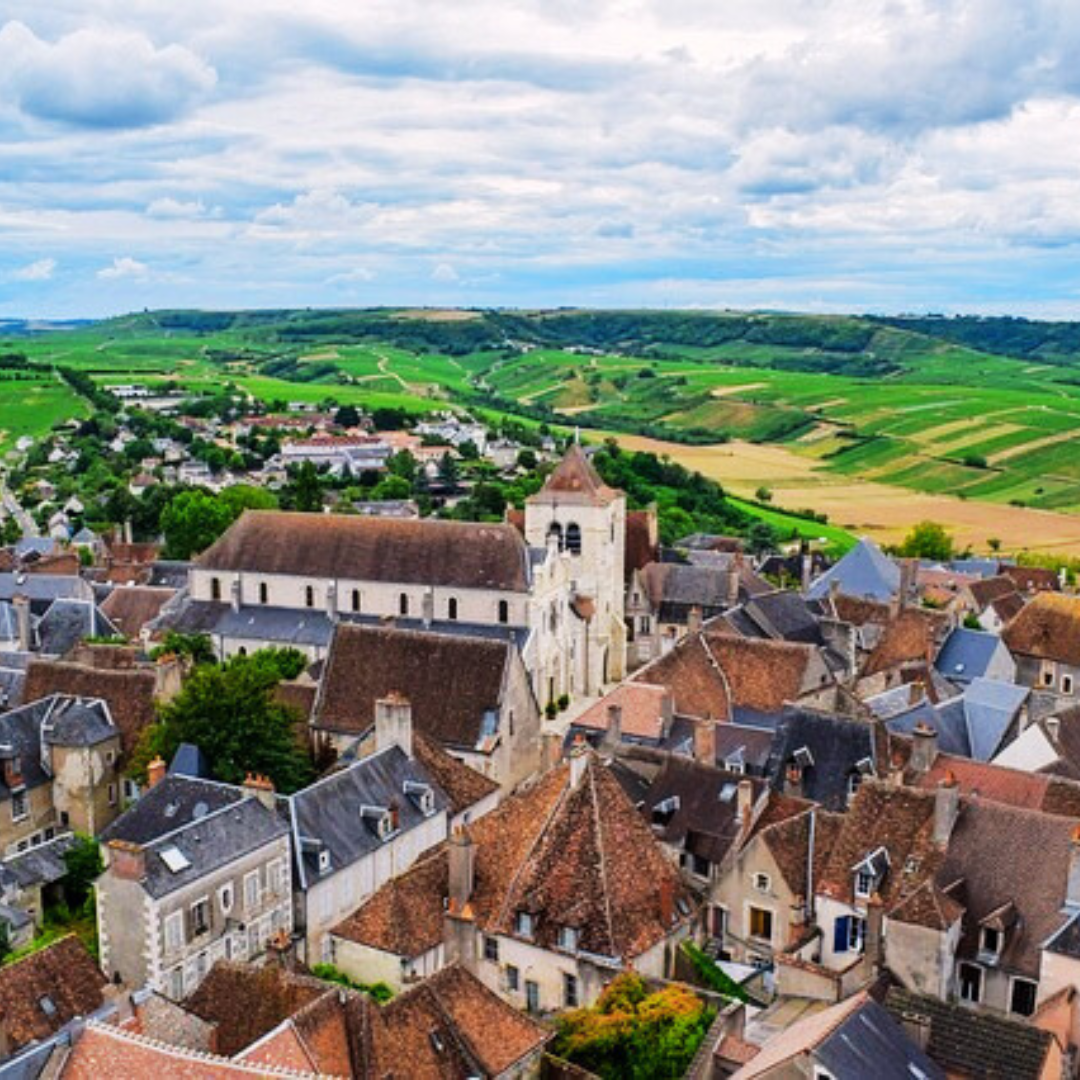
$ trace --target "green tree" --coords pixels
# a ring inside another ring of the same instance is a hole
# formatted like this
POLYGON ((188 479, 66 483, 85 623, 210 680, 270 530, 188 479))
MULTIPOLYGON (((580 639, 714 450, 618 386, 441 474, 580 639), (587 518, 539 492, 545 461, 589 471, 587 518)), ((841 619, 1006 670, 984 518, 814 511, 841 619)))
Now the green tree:
POLYGON ((274 689, 293 665, 283 654, 292 650, 263 650, 248 656, 236 656, 221 666, 205 665, 195 668, 180 693, 160 709, 160 722, 144 730, 133 757, 131 773, 144 778, 147 765, 156 755, 170 761, 182 741, 195 744, 203 751, 214 777, 228 783, 241 783, 249 772, 268 776, 280 792, 294 792, 312 779, 312 765, 297 735, 297 713, 274 699, 274 689))
POLYGON ((927 559, 937 561, 946 561, 952 558, 954 553, 954 545, 952 537, 941 524, 930 521, 924 521, 915 525, 907 535, 899 549, 899 553, 902 557, 927 559))
POLYGON ((289 486, 289 495, 292 507, 297 511, 312 512, 321 511, 323 506, 323 494, 322 483, 317 470, 312 462, 306 460, 296 469, 289 486))
POLYGON ((418 462, 414 455, 408 450, 404 450, 392 455, 387 462, 387 468, 390 475, 400 477, 406 480, 411 484, 415 481, 418 470, 418 462))
POLYGON ((161 528, 165 542, 165 558, 186 560, 205 550, 226 530, 233 520, 232 512, 225 502, 199 490, 183 492, 173 498, 161 513, 161 528))
POLYGON ((381 480, 371 491, 371 499, 375 501, 389 501, 407 499, 412 495, 412 486, 409 481, 400 476, 390 475, 381 480))
POLYGON ((360 413, 354 405, 347 404, 338 409, 334 417, 334 422, 338 427, 347 428, 354 428, 360 425, 361 420, 360 413))
POLYGON ((778 542, 777 534, 773 527, 764 521, 758 521, 750 527, 746 538, 747 546, 753 554, 759 555, 776 549, 778 542))
POLYGON ((773 498, 773 492, 766 486, 762 485, 755 491, 755 496, 758 501, 764 503, 770 503, 773 498))
POLYGON ((69 908, 74 911, 82 908, 90 895, 95 881, 104 870, 104 866, 99 845, 91 836, 76 835, 73 845, 63 855, 66 870, 64 885, 65 899, 69 908))
POLYGON ((190 660, 193 665, 217 662, 211 638, 207 634, 189 634, 169 629, 165 634, 162 643, 153 649, 149 655, 155 660, 162 656, 173 655, 190 660))
POLYGON ((273 493, 263 488, 252 485, 239 484, 224 488, 218 497, 228 508, 233 519, 238 518, 244 510, 250 509, 261 510, 272 510, 278 508, 278 500, 273 493))
POLYGON ((456 490, 460 475, 460 470, 457 461, 451 453, 447 452, 440 458, 438 469, 438 476, 440 481, 452 490, 456 490))

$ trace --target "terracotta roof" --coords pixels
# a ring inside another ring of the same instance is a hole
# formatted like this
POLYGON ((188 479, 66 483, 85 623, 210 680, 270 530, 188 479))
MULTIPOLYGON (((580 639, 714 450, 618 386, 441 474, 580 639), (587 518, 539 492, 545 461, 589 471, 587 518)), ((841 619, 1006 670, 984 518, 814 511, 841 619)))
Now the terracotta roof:
POLYGON ((12 1052, 37 1039, 46 1039, 77 1017, 86 1017, 104 1005, 103 991, 108 982, 87 950, 75 936, 68 936, 43 949, 0 969, 0 1014, 12 1052), (51 1008, 46 1012, 45 1002, 51 1002, 51 1008))
POLYGON ((419 732, 414 732, 414 755, 424 770, 446 794, 450 802, 450 813, 452 817, 459 815, 499 791, 498 783, 457 759, 419 732))
POLYGON ((64 661, 32 660, 28 666, 23 699, 28 702, 56 693, 103 699, 107 704, 114 723, 120 731, 122 751, 126 757, 133 751, 142 731, 155 721, 154 697, 157 681, 153 671, 145 667, 107 670, 99 667, 64 661))
POLYGON ((863 675, 872 675, 909 662, 925 661, 936 653, 938 638, 947 630, 949 623, 948 615, 944 612, 908 607, 887 623, 883 635, 864 664, 863 675))
POLYGON ((968 591, 980 609, 984 609, 994 601, 1018 595, 1016 582, 1011 578, 1003 574, 994 577, 974 580, 967 584, 968 591))
POLYGON ((25 563, 23 569, 30 574, 42 574, 66 576, 78 576, 81 571, 81 561, 76 553, 64 553, 62 554, 50 555, 25 563))
POLYGON ((541 490, 529 498, 526 502, 540 502, 577 503, 589 505, 607 505, 622 494, 604 483, 579 444, 573 443, 555 469, 549 476, 541 490))
POLYGON ((114 589, 100 606, 101 610, 118 629, 129 639, 137 638, 144 627, 158 616, 162 608, 176 593, 174 589, 148 586, 123 586, 114 589))
POLYGON ((861 598, 852 597, 841 593, 827 598, 839 619, 857 626, 862 626, 869 623, 883 625, 889 621, 891 610, 888 604, 861 598))
POLYGON ((813 820, 815 855, 815 865, 821 865, 840 830, 841 815, 814 809, 762 827, 757 825, 754 835, 758 835, 769 850, 788 887, 794 895, 806 897, 808 885, 808 850, 812 816, 813 820))
POLYGON ((1068 596, 1057 593, 1045 592, 1034 596, 1005 629, 1002 636, 1008 648, 1015 654, 1061 662, 1080 667, 1080 597, 1068 596))
POLYGON ((721 1040, 716 1049, 715 1056, 727 1062, 738 1064, 744 1064, 750 1061, 760 1052, 760 1048, 733 1035, 725 1035, 721 1040))
POLYGON ((444 941, 445 899, 448 889, 448 860, 445 845, 424 857, 406 872, 392 879, 378 890, 357 910, 332 930, 333 936, 398 956, 413 959, 439 946, 444 941))
POLYGON ((736 707, 764 713, 778 713, 786 702, 794 702, 808 692, 816 691, 832 682, 820 653, 814 646, 792 642, 745 638, 705 630, 705 641, 712 657, 726 678, 732 703, 736 707))
POLYGON ((318 1071, 318 1066, 307 1050, 293 1022, 286 1022, 274 1031, 236 1056, 236 1060, 253 1064, 263 1064, 279 1068, 288 1068, 303 1072, 313 1073, 318 1071))
POLYGON ((634 570, 641 569, 656 558, 659 550, 656 514, 654 510, 631 510, 626 513, 624 567, 627 578, 634 570))
POLYGON ((833 842, 818 869, 817 891, 843 902, 853 902, 854 867, 876 850, 883 847, 888 855, 888 869, 877 890, 889 911, 908 896, 938 869, 941 861, 941 850, 934 844, 933 831, 935 798, 933 794, 904 787, 895 787, 868 777, 860 786, 833 842))
POLYGON ((621 731, 624 735, 656 741, 663 739, 665 726, 664 703, 668 693, 666 688, 638 682, 632 682, 619 685, 584 712, 574 722, 574 726, 607 732, 610 720, 609 709, 614 706, 621 709, 621 731))
POLYGON ((933 881, 928 879, 924 881, 911 893, 897 904, 889 913, 891 919, 909 924, 917 925, 938 931, 947 931, 964 913, 963 905, 951 897, 933 881))
POLYGON ((196 990, 184 1003, 186 1009, 202 1019, 217 1026, 217 1050, 223 1055, 232 1056, 262 1037, 300 1009, 327 992, 327 985, 315 979, 287 972, 278 966, 270 964, 260 967, 236 962, 218 961, 196 990))
POLYGON ((306 724, 309 720, 315 704, 318 688, 317 683, 292 680, 279 682, 274 689, 273 694, 274 700, 295 710, 303 719, 306 724))
POLYGON ((1013 565, 1003 565, 1000 572, 1009 578, 1015 583, 1018 590, 1022 592, 1057 591, 1059 587, 1058 575, 1054 570, 1036 567, 1025 567, 1013 565))
POLYGON ((933 791, 948 773, 953 775, 964 796, 974 796, 1017 807, 1039 810, 1056 815, 1080 818, 1080 784, 1046 774, 1032 773, 946 754, 939 754, 926 774, 912 778, 915 785, 933 791))
POLYGON ((632 681, 665 687, 672 696, 674 708, 679 714, 694 717, 726 720, 731 718, 731 705, 727 683, 700 634, 692 634, 683 638, 667 653, 638 670, 632 677, 632 681))
POLYGON ((527 550, 521 535, 510 525, 413 519, 247 510, 196 562, 201 568, 261 573, 523 592, 529 588, 527 550))
POLYGON ((339 732, 362 734, 373 725, 375 701, 392 692, 408 694, 412 707, 415 728, 441 744, 473 749, 480 741, 486 712, 501 709, 504 673, 512 658, 513 644, 489 639, 383 627, 362 626, 342 623, 336 627, 320 688, 314 722, 316 727, 339 732))

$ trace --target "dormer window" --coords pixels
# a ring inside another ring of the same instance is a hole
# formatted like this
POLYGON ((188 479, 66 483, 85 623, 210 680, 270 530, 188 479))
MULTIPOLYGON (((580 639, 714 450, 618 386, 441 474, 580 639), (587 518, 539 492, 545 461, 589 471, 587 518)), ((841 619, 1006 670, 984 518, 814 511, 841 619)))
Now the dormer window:
POLYGON ((999 930, 989 927, 983 927, 982 931, 981 944, 982 951, 994 955, 1000 954, 1001 950, 1003 936, 999 930))
POLYGON ((865 900, 870 898, 879 887, 881 882, 889 868, 890 862, 888 853, 884 847, 879 847, 852 868, 854 875, 854 893, 856 898, 865 900))
POLYGON ((867 899, 872 896, 875 882, 874 875, 865 869, 860 871, 856 874, 855 889, 855 894, 857 898, 867 899))
POLYGON ((793 757, 793 761, 799 768, 804 770, 814 764, 814 760, 809 747, 803 746, 794 751, 793 757))
POLYGON ((534 924, 533 917, 530 913, 524 912, 518 912, 516 917, 515 926, 516 931, 519 936, 527 938, 532 938, 534 931, 534 924))
POLYGON ((569 952, 576 952, 578 945, 578 932, 575 928, 569 927, 560 927, 558 937, 558 944, 559 948, 569 952))
POLYGON ((325 849, 318 852, 318 868, 320 873, 324 873, 330 869, 330 853, 325 849))
POLYGON ((670 796, 657 803, 654 807, 652 813, 652 823, 658 825, 667 825, 678 810, 680 806, 680 800, 678 796, 670 796))
POLYGON ((364 805, 360 809, 361 816, 374 831, 380 840, 386 840, 396 831, 396 815, 393 810, 383 807, 364 805))
POLYGON ((435 812, 434 792, 430 785, 416 781, 406 780, 403 786, 404 793, 411 798, 416 806, 424 816, 429 816, 435 812))

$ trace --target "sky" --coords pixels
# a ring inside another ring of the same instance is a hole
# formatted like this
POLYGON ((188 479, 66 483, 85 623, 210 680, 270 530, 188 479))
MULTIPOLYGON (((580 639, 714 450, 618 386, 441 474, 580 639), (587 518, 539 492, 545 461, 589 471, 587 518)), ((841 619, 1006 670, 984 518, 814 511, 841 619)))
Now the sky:
POLYGON ((979 312, 1080 319, 1080 5, 1071 0, 407 0, 5 0, 0 7, 0 317, 95 317, 148 308, 416 305, 773 308, 809 311, 979 312))

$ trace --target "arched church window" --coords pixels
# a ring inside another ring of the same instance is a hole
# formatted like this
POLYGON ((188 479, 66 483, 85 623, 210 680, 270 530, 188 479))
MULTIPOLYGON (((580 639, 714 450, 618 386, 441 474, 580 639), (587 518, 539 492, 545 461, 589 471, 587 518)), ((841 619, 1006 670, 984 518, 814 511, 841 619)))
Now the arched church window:
POLYGON ((582 546, 581 528, 575 523, 571 523, 567 525, 565 532, 565 549, 573 555, 580 555, 582 546))
POLYGON ((557 522, 552 522, 548 530, 548 538, 555 538, 557 548, 561 551, 564 547, 564 540, 562 526, 557 522))

